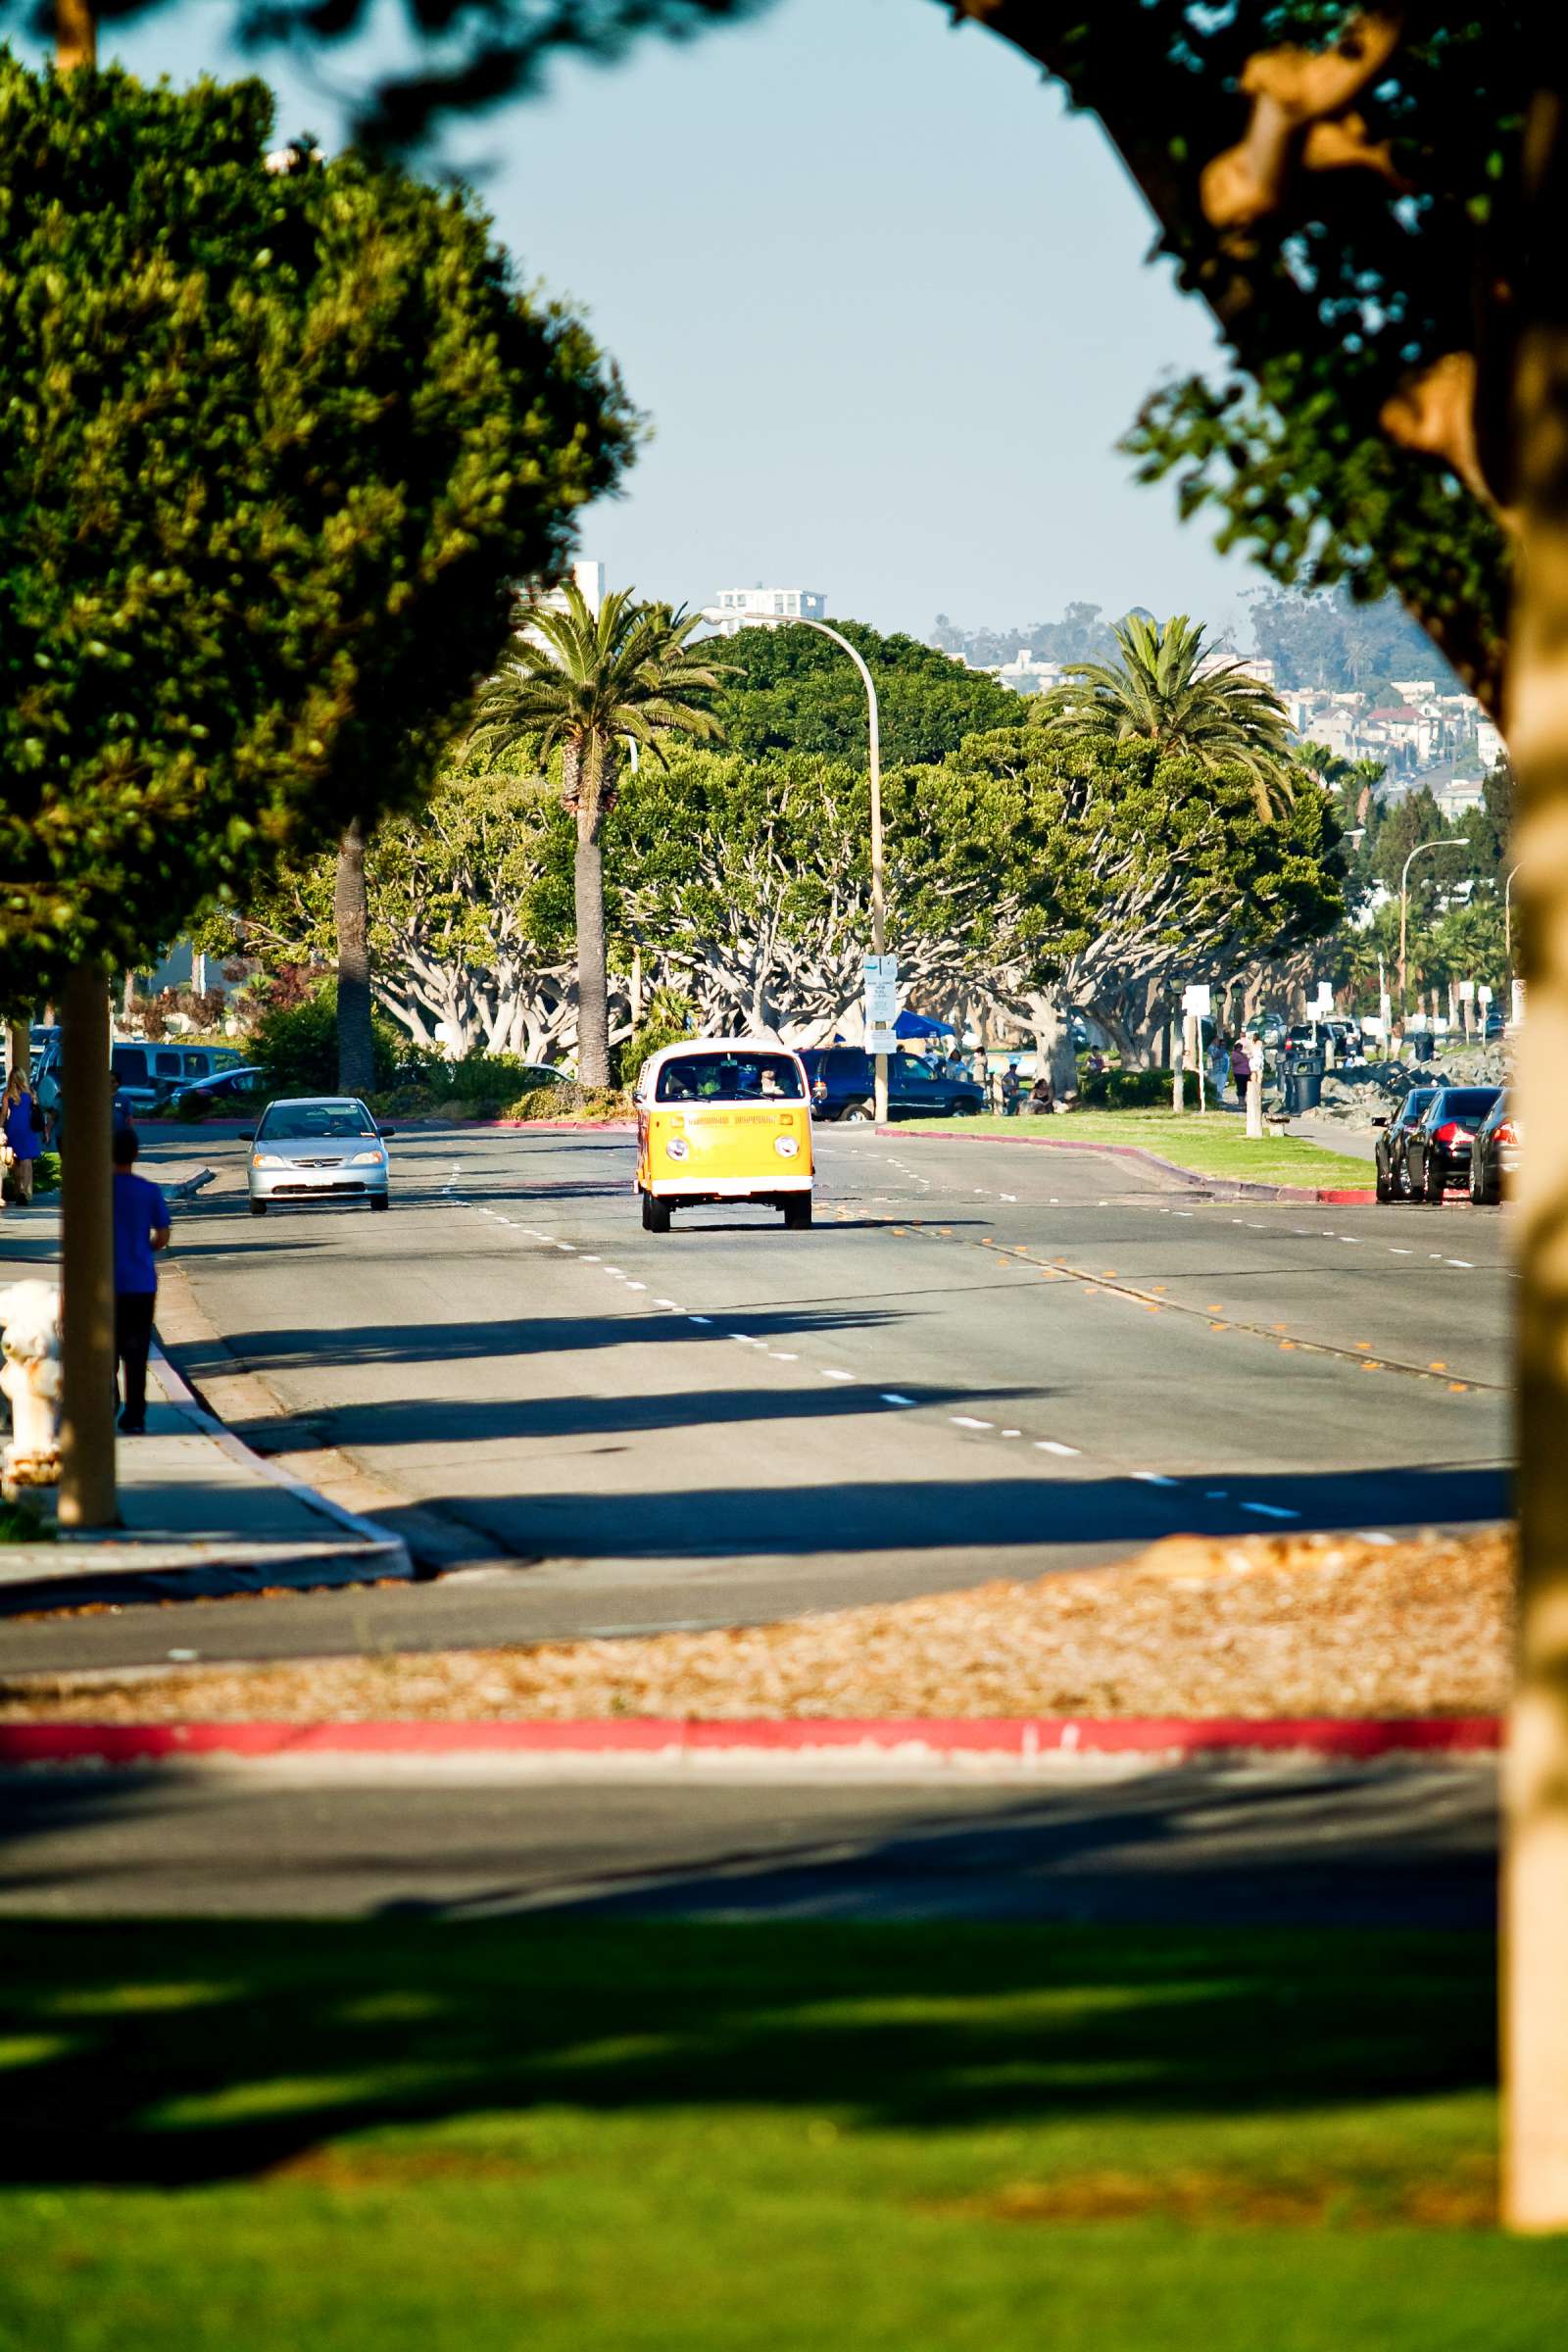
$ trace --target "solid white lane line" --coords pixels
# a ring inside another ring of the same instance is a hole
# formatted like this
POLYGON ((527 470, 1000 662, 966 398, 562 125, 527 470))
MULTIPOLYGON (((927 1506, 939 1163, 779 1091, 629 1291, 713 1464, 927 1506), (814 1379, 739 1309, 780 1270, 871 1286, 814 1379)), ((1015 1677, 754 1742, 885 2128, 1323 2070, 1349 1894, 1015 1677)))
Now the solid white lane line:
POLYGON ((1300 1511, 1257 1501, 1244 1501, 1240 1507, 1247 1512, 1282 1520, 1299 1519, 1300 1511))
POLYGON ((1035 1441, 1037 1449, 1045 1450, 1060 1457, 1079 1457, 1080 1449, 1058 1441, 1035 1441))
POLYGON ((1131 1474, 1135 1481, 1164 1488, 1174 1488, 1179 1482, 1173 1477, 1149 1471, 1137 1471, 1131 1474))
POLYGON ((898 1406, 909 1406, 914 1403, 914 1399, 906 1396, 894 1392, 882 1392, 881 1400, 890 1404, 898 1406))
POLYGON ((951 1415, 950 1419, 954 1425, 972 1430, 989 1430, 995 1426, 990 1421, 966 1415, 951 1415))

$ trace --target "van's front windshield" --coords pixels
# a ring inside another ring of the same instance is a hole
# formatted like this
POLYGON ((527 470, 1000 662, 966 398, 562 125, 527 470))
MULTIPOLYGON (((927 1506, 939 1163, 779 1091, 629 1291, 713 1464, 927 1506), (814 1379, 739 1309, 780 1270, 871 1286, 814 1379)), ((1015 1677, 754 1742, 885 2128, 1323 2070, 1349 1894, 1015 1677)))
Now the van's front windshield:
POLYGON ((658 1102, 745 1102, 804 1100, 804 1092, 799 1068, 791 1054, 732 1052, 682 1055, 662 1065, 655 1092, 658 1102))

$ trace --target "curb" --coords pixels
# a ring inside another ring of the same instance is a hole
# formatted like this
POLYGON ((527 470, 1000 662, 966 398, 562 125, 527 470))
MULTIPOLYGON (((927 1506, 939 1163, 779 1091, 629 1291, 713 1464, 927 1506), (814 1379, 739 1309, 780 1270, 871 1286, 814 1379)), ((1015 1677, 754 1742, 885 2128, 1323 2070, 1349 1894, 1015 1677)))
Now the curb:
POLYGON ((905 1766, 1000 1759, 1031 1764, 1054 1756, 1133 1755, 1186 1758, 1283 1751, 1352 1762, 1404 1753, 1486 1755, 1502 1745, 1499 1717, 1375 1719, 1299 1718, 1266 1719, 766 1719, 730 1721, 664 1719, 295 1723, 259 1722, 101 1725, 85 1722, 0 1723, 0 1764, 141 1765, 204 1759, 244 1760, 342 1756, 614 1758, 626 1761, 774 1760, 905 1766))
POLYGON ((1244 1179, 1203 1175, 1186 1168, 1143 1147, 1101 1141, 1032 1135, 968 1134, 947 1127, 938 1134, 889 1124, 874 1128, 876 1136, 904 1141, 954 1141, 972 1144, 1018 1144, 1033 1148, 1052 1149, 1133 1161, 1174 1178, 1189 1187, 1210 1192, 1223 1187, 1222 1197, 1334 1204, 1358 1204, 1375 1202, 1373 1188, 1316 1188, 1262 1184, 1244 1179))

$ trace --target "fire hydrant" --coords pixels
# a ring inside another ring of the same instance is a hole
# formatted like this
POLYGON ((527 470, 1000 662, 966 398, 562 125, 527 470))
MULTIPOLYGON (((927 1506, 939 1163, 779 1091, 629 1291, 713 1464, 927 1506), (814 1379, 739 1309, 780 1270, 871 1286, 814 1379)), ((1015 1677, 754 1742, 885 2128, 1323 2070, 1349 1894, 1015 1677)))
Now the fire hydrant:
POLYGON ((14 1490, 59 1483, 58 1412, 61 1388, 59 1289, 39 1281, 27 1280, 0 1290, 0 1325, 3 1329, 3 1364, 0 1368, 0 1388, 12 1407, 12 1438, 4 1452, 0 1486, 9 1497, 14 1490))

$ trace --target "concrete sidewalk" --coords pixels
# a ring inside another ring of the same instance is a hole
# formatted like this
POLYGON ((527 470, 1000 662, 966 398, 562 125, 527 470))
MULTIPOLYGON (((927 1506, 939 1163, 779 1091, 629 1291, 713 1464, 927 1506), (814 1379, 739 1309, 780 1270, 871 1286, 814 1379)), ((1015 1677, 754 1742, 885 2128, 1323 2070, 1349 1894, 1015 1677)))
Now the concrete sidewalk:
MULTIPOLYGON (((414 1575, 402 1539, 332 1501, 283 1467, 261 1458, 206 1411, 160 1350, 152 1358, 146 1436, 117 1442, 120 1526, 113 1531, 0 1546, 0 1614, 108 1600, 193 1597, 283 1587, 292 1589, 414 1575)), ((59 1279, 59 1218, 51 1201, 24 1209, 8 1208, 0 1225, 0 1286, 25 1279, 59 1279)), ((172 1193, 200 1173, 194 1166, 165 1182, 172 1193)), ((39 1498, 52 1511, 53 1495, 39 1498)))

